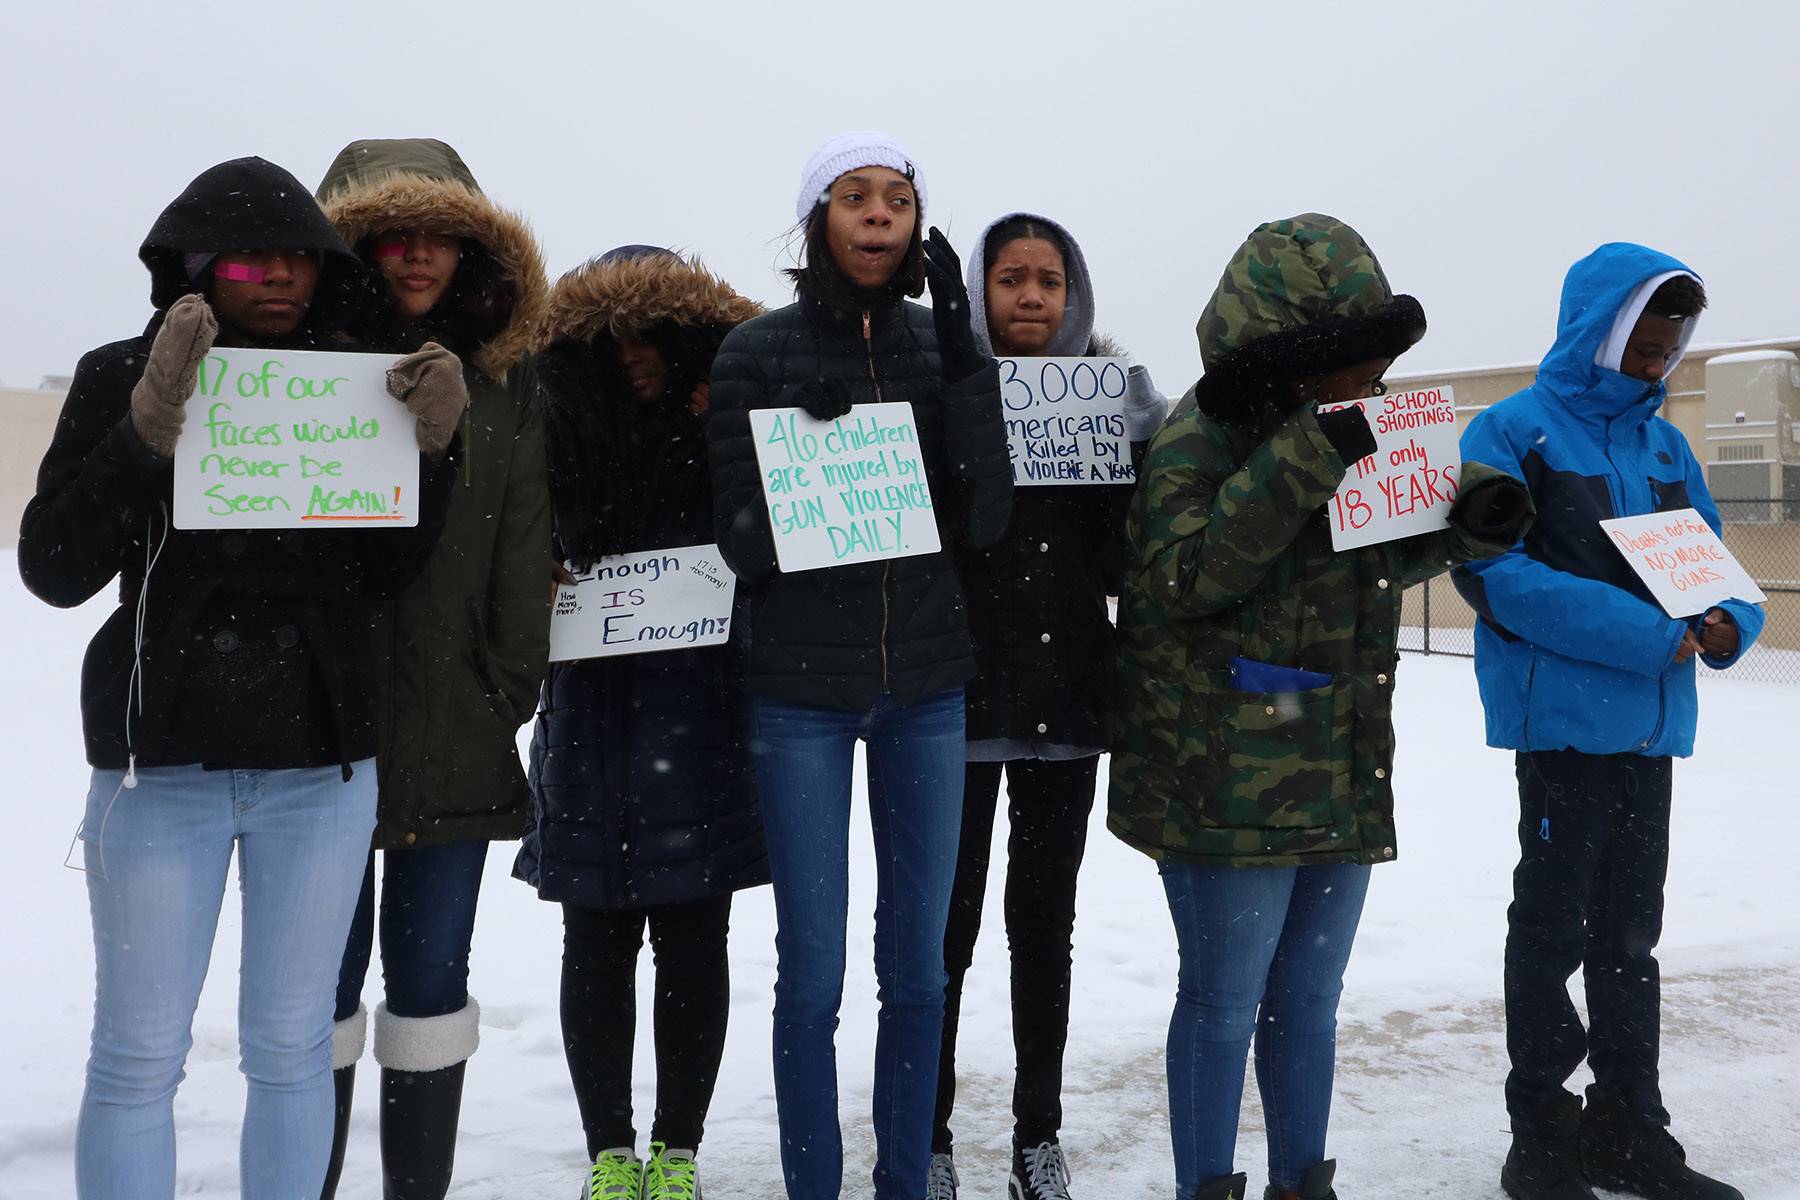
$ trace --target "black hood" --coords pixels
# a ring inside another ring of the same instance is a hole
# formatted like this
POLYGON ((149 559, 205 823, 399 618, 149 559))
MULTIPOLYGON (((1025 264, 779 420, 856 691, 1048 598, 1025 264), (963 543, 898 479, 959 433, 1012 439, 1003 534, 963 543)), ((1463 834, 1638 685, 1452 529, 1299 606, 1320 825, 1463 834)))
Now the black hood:
POLYGON ((291 249, 315 251, 320 257, 321 275, 307 324, 318 331, 346 318, 360 295, 365 269, 345 244, 306 187, 286 170, 259 157, 245 157, 218 164, 201 173, 162 211, 139 249, 139 256, 152 275, 151 303, 160 312, 187 293, 204 291, 202 284, 190 278, 184 261, 188 255, 291 249))

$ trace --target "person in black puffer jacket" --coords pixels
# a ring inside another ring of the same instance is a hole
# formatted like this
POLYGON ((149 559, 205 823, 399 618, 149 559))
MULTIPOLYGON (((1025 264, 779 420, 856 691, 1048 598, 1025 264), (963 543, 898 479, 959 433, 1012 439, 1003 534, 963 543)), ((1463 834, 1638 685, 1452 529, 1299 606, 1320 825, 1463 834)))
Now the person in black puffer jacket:
MULTIPOLYGON (((963 550, 958 557, 982 670, 968 686, 968 761, 959 858, 946 936, 947 993, 933 1147, 933 1199, 955 1195, 950 1119, 955 1100, 955 1045, 963 982, 977 942, 1002 771, 1007 775, 1009 828, 1005 915, 1012 970, 1012 1018, 1017 1057, 1012 1194, 1031 1200, 1066 1198, 1069 1173, 1060 1144, 1062 1058, 1067 1034, 1076 885, 1096 783, 1114 638, 1106 598, 1118 591, 1124 564, 1124 522, 1133 484, 1023 486, 1016 491, 1007 536, 992 548, 963 550)), ((1013 213, 991 223, 975 246, 967 274, 978 343, 1007 356, 1121 356, 1119 348, 1094 333, 1094 287, 1081 248, 1062 226, 1037 214, 1013 213)), ((1168 409, 1143 367, 1132 366, 1127 374, 1123 429, 1137 460, 1168 409)))
POLYGON ((852 753, 858 738, 868 743, 870 807, 881 874, 876 920, 876 968, 883 1002, 874 1089, 877 1200, 916 1200, 925 1193, 937 1052, 943 1008, 943 935, 961 817, 965 683, 975 671, 965 605, 949 547, 990 545, 1004 533, 1011 501, 1010 469, 995 364, 976 346, 959 262, 942 235, 919 236, 924 186, 904 149, 880 134, 851 134, 821 146, 805 169, 797 209, 807 239, 796 303, 740 326, 726 338, 714 365, 708 430, 714 480, 717 540, 740 582, 760 795, 778 918, 774 1057, 784 1174, 792 1200, 837 1197, 843 1179, 833 1040, 844 968, 852 753), (872 400, 912 405, 943 551, 793 573, 779 570, 749 419, 751 409, 797 406, 825 421, 872 400), (906 303, 930 275, 932 311, 906 303))
MULTIPOLYGON (((561 1011, 564 1046, 581 1113, 593 1195, 617 1188, 658 1196, 686 1195, 723 1051, 730 998, 727 937, 732 892, 768 882, 740 672, 722 646, 553 662, 544 686, 530 753, 531 814, 514 873, 564 910, 561 1011), (648 1164, 636 1157, 631 1075, 637 960, 647 924, 656 965, 655 1034, 657 1099, 648 1164)), ((553 290, 538 371, 547 414, 555 531, 563 555, 581 572, 606 555, 711 543, 712 491, 703 432, 712 359, 728 330, 763 311, 698 264, 656 247, 625 245, 567 274, 553 290)))
POLYGON ((93 1047, 76 1142, 78 1196, 172 1196, 175 1148, 172 1110, 234 850, 239 858, 244 917, 239 1039, 247 1087, 240 1194, 257 1198, 314 1196, 324 1176, 332 1122, 332 989, 376 812, 374 666, 361 615, 368 598, 394 592, 423 561, 441 531, 455 468, 455 431, 467 398, 456 357, 433 343, 392 363, 387 387, 412 410, 421 456, 417 528, 171 529, 175 450, 182 433, 199 366, 214 345, 277 350, 356 350, 340 332, 363 271, 304 188, 287 171, 256 157, 207 169, 161 214, 139 252, 151 275, 155 315, 143 335, 96 349, 81 360, 21 528, 17 560, 27 588, 52 605, 76 607, 119 578, 119 605, 90 643, 83 669, 81 705, 92 779, 82 831, 98 964, 93 1047))

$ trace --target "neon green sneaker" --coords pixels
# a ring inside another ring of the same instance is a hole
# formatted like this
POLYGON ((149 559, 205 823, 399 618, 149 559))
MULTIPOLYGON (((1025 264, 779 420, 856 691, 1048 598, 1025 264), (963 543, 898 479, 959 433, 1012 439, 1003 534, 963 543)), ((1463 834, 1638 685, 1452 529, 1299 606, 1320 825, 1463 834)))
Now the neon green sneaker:
POLYGON ((645 1167, 643 1200, 700 1200, 701 1195, 697 1178, 697 1166, 693 1153, 685 1150, 671 1150, 658 1141, 650 1144, 650 1157, 645 1167))
POLYGON ((645 1169, 630 1147, 603 1151, 591 1167, 587 1189, 583 1194, 584 1200, 640 1200, 645 1169))

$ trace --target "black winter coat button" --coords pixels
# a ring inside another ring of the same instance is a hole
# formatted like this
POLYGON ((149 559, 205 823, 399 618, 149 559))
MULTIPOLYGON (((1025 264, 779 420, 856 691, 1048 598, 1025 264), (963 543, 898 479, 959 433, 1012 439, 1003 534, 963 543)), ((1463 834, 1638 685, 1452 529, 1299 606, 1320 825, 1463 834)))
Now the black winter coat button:
POLYGON ((248 539, 242 532, 227 532, 221 539, 221 547, 225 554, 234 557, 241 557, 245 552, 248 545, 248 539))
POLYGON ((229 654, 236 650, 241 642, 238 635, 229 628, 216 633, 212 640, 215 650, 222 654, 229 654))
POLYGON ((298 629, 290 624, 279 627, 276 631, 275 638, 277 646, 283 650, 293 649, 298 644, 300 637, 298 629))

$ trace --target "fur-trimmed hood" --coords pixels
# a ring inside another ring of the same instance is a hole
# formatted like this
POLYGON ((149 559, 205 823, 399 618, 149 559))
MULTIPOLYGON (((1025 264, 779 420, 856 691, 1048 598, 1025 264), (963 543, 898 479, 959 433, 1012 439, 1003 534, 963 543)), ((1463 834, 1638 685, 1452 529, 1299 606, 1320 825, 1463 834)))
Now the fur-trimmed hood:
POLYGON ((1312 213, 1259 225, 1236 252, 1196 326, 1205 373, 1195 390, 1200 410, 1216 420, 1260 421, 1287 383, 1330 373, 1375 358, 1396 358, 1422 338, 1427 324, 1421 304, 1409 295, 1396 295, 1366 241, 1349 225, 1333 217, 1312 213))
POLYGON ((371 139, 352 142, 337 155, 318 190, 319 201, 345 241, 362 256, 362 243, 370 235, 399 228, 419 227, 476 241, 491 255, 502 279, 514 290, 510 313, 499 331, 482 340, 472 356, 476 369, 499 382, 535 342, 545 309, 549 289, 540 248, 524 218, 493 203, 483 194, 468 167, 453 148, 437 139, 371 139))
POLYGON ((763 306, 745 297, 697 261, 649 247, 631 247, 633 253, 609 252, 565 273, 551 290, 546 316, 540 327, 536 346, 539 350, 559 341, 591 341, 603 335, 615 340, 640 335, 664 323, 680 327, 717 326, 722 333, 764 312, 763 306))
POLYGON ((621 246, 566 273, 554 287, 536 347, 539 383, 547 420, 548 463, 556 534, 565 556, 578 564, 651 545, 685 544, 659 540, 678 527, 687 537, 701 536, 710 522, 710 487, 700 413, 716 353, 730 330, 764 311, 694 260, 654 246, 621 246), (668 370, 666 395, 648 403, 631 395, 618 345, 626 340, 650 343, 668 370))

